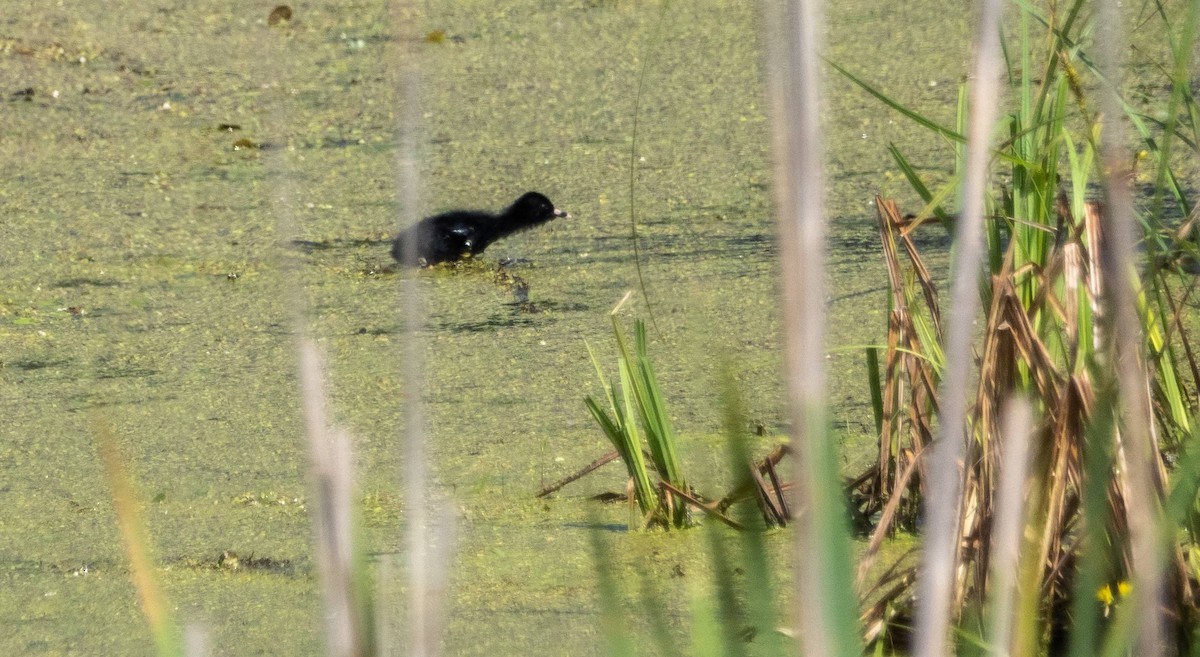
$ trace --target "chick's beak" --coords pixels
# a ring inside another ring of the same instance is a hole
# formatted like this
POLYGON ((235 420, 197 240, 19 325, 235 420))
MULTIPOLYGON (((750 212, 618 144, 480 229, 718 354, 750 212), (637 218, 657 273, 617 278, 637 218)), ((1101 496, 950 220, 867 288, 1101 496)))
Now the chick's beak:
POLYGON ((552 214, 557 218, 571 218, 571 215, 567 212, 561 209, 555 208, 552 214))

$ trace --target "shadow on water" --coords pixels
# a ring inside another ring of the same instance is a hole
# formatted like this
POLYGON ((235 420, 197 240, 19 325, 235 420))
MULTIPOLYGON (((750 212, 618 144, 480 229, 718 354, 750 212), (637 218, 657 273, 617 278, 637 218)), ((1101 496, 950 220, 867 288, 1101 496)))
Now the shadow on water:
POLYGON ((314 241, 297 239, 290 242, 292 246, 305 253, 312 253, 320 251, 344 249, 357 249, 367 247, 374 247, 386 244, 390 245, 392 240, 388 238, 337 238, 326 240, 314 241))
POLYGON ((586 312, 592 310, 592 306, 576 302, 561 302, 550 300, 529 300, 508 302, 502 304, 514 311, 529 314, 535 314, 545 312, 586 312))
MULTIPOLYGON (((768 232, 732 235, 717 233, 693 232, 687 235, 639 235, 639 249, 647 260, 661 259, 670 260, 685 258, 728 258, 732 259, 772 261, 777 257, 778 248, 773 234, 768 232)), ((597 238, 588 253, 588 262, 621 265, 628 264, 633 247, 629 235, 613 235, 597 238)))
POLYGON ((89 287, 120 287, 122 283, 114 279, 100 279, 85 277, 77 277, 60 280, 54 283, 54 288, 75 288, 88 286, 89 287))
POLYGON ((629 533, 628 525, 616 523, 588 522, 569 522, 562 525, 565 528, 572 529, 599 530, 614 533, 629 533))
POLYGON ((489 318, 481 321, 459 322, 448 322, 440 324, 439 328, 456 333, 468 333, 491 332, 497 329, 534 326, 553 322, 555 320, 539 321, 528 315, 512 314, 508 316, 503 316, 493 313, 489 318))
POLYGON ((58 367, 69 365, 72 361, 71 359, 46 359, 28 358, 15 360, 10 363, 11 366, 24 371, 33 371, 47 368, 58 367))

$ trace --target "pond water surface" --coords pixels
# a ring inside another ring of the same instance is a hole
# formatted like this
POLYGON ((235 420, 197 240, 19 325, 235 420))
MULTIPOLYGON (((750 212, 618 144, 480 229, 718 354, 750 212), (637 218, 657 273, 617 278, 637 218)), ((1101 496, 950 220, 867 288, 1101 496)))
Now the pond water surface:
MULTIPOLYGON (((222 1, 87 2, 10 2, 0 17, 0 72, 4 137, 0 142, 0 330, 3 421, 0 449, 0 654, 148 654, 153 644, 139 613, 92 435, 94 421, 112 424, 140 490, 161 580, 180 620, 206 624, 216 654, 304 655, 321 652, 296 368, 293 311, 302 304, 307 328, 325 354, 334 415, 354 435, 365 540, 376 560, 398 553, 404 513, 397 485, 402 394, 422 395, 434 478, 460 514, 446 640, 447 654, 596 654, 600 651, 589 527, 609 527, 618 572, 634 574, 636 560, 679 618, 708 571, 704 532, 625 534, 625 510, 586 499, 625 486, 619 466, 611 465, 544 501, 532 492, 608 451, 581 398, 599 393, 586 345, 614 364, 609 309, 638 283, 630 233, 629 166, 638 75, 647 67, 639 114, 635 196, 644 280, 655 319, 650 347, 698 489, 716 496, 726 482, 718 373, 732 361, 760 454, 785 435, 769 159, 758 16, 745 2, 673 3, 662 18, 654 3, 600 0, 423 3, 405 15, 421 69, 420 211, 461 207, 498 209, 529 188, 545 193, 574 217, 497 243, 471 267, 404 273, 393 269, 386 241, 397 229, 396 146, 402 100, 395 93, 396 25, 384 1, 296 3, 290 23, 267 26, 271 4, 222 1), (425 381, 402 386, 399 280, 415 274, 422 294, 425 381), (529 284, 525 305, 506 281, 515 276, 529 284), (222 567, 223 551, 256 568, 222 567)), ((885 148, 895 142, 933 180, 944 179, 951 165, 949 145, 910 126, 831 71, 827 84, 831 414, 849 473, 868 461, 871 418, 860 348, 884 336, 886 303, 871 197, 876 191, 914 203, 885 148)), ((941 121, 952 122, 957 85, 967 67, 969 23, 960 3, 925 0, 907 3, 837 2, 828 8, 827 55, 941 121)), ((768 535, 782 575, 790 533, 768 535)), ((623 309, 623 321, 648 314, 640 293, 623 309)))

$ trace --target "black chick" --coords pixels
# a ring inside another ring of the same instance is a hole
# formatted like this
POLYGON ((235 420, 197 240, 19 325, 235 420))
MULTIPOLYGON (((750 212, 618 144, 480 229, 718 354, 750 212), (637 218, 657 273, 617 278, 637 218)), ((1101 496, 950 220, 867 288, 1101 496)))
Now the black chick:
POLYGON ((396 260, 406 264, 430 266, 440 262, 457 260, 482 253, 493 242, 514 233, 531 228, 557 218, 570 218, 569 214, 556 208, 546 196, 536 192, 527 192, 506 209, 498 214, 483 211, 455 210, 426 218, 401 232, 393 242, 391 253, 396 260))

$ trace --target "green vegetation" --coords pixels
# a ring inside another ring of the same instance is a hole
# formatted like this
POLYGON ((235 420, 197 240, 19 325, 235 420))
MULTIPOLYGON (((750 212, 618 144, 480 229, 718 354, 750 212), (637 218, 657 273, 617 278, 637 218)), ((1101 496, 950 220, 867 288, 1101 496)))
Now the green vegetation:
MULTIPOLYGON (((5 282, 0 292, 0 394, 8 403, 0 450, 1 654, 176 654, 200 622, 214 653, 318 654, 325 649, 323 596, 341 590, 359 652, 382 649, 403 619, 394 569, 410 507, 395 488, 400 399, 423 401, 433 487, 452 492, 459 536, 443 626, 422 626, 448 655, 601 654, 600 618, 614 653, 779 654, 793 651, 791 530, 771 531, 748 503, 728 515, 750 531, 729 531, 707 515, 702 530, 624 532, 626 511, 588 501, 633 470, 546 502, 529 494, 562 466, 592 457, 616 436, 632 461, 646 449, 634 526, 689 524, 681 494, 715 472, 734 473, 734 491, 755 487, 746 427, 773 439, 791 428, 781 405, 778 258, 769 211, 769 136, 759 72, 762 27, 751 3, 468 1, 411 7, 422 41, 422 212, 491 205, 529 187, 562 199, 577 221, 513 239, 500 254, 514 261, 419 273, 426 375, 418 382, 398 375, 397 273, 385 251, 395 227, 395 121, 404 100, 392 89, 396 21, 387 2, 309 3, 272 27, 265 8, 222 0, 149 7, 137 2, 84 0, 11 13, 0 43, 7 135, 0 143, 5 282), (330 418, 351 432, 363 527, 314 540, 313 522, 349 527, 346 489, 336 503, 307 489, 289 285, 312 311, 304 323, 326 358, 330 418), (605 344, 616 334, 619 373, 586 417, 578 404, 596 376, 579 343, 605 344), (602 311, 641 278, 655 303, 653 329, 619 327, 602 311), (727 401, 734 384, 714 384, 716 353, 737 362, 744 409, 727 401), (629 243, 626 198, 637 187, 639 254, 629 243), (635 90, 644 78, 636 152, 630 149, 635 90), (638 37, 658 39, 654 64, 643 68, 638 37), (721 425, 733 455, 700 441, 721 425), (495 270, 529 283, 523 303, 495 270), (319 551, 329 550, 342 579, 326 578, 319 551), (113 428, 88 419, 97 407, 113 428)), ((1011 96, 992 186, 980 355, 986 387, 974 404, 963 565, 954 620, 962 655, 993 645, 997 589, 988 541, 1007 442, 998 437, 1005 385, 1024 389, 1037 408, 1025 529, 1039 538, 1022 551, 1013 645, 1029 654, 1066 647, 1076 655, 1126 653, 1138 624, 1127 492, 1117 427, 1129 422, 1106 360, 1104 300, 1094 286, 1103 117, 1097 116, 1089 8, 1078 1, 1049 14, 1023 3, 1008 55, 1011 96)), ((816 538, 830 564, 868 553, 857 586, 809 603, 865 610, 863 633, 876 653, 903 652, 912 618, 913 557, 897 560, 920 525, 924 450, 938 421, 938 385, 945 364, 938 290, 947 241, 927 217, 952 228, 965 113, 946 115, 970 40, 961 2, 830 3, 829 59, 878 85, 919 127, 832 80, 827 102, 830 263, 828 411, 845 443, 823 474, 851 476, 852 520, 871 534, 846 550, 840 529, 816 538), (873 350, 867 378, 846 345, 877 344, 888 321, 887 343, 873 350), (878 232, 864 209, 876 190, 900 204, 879 203, 878 232), (898 209, 916 196, 927 206, 909 219, 898 209), (869 456, 846 446, 879 434, 869 456)), ((1187 330, 1195 328, 1193 211, 1200 118, 1191 84, 1195 2, 1186 8, 1147 6, 1125 116, 1133 127, 1145 265, 1099 282, 1137 278, 1147 401, 1162 448, 1159 533, 1184 646, 1200 569, 1195 398, 1197 368, 1187 330)), ((823 492, 836 503, 846 490, 834 483, 823 492)))
MULTIPOLYGON (((1136 577, 1139 559, 1164 560, 1171 643, 1184 653, 1197 643, 1200 573, 1188 556, 1197 550, 1195 526, 1197 496, 1195 469, 1200 448, 1192 429, 1198 402, 1181 373, 1190 368, 1193 391, 1197 377, 1184 307, 1191 276, 1172 264, 1194 250, 1191 204, 1173 171, 1172 143, 1195 149, 1195 135, 1178 131, 1177 116, 1194 117, 1197 104, 1175 77, 1165 121, 1148 131, 1148 116, 1125 104, 1126 117, 1137 129, 1145 150, 1138 159, 1118 163, 1130 172, 1151 165, 1155 179, 1147 200, 1172 199, 1174 216, 1157 201, 1138 216, 1148 261, 1135 272, 1112 268, 1109 206, 1093 198, 1097 181, 1105 182, 1099 153, 1106 136, 1095 98, 1106 91, 1088 52, 1091 25, 1081 17, 1082 1, 1046 9, 1021 3, 1014 49, 1006 50, 1011 108, 1002 119, 1005 136, 992 158, 1005 167, 986 189, 987 273, 980 290, 986 314, 978 347, 978 387, 968 417, 970 437, 959 520, 960 544, 953 597, 961 650, 998 641, 1018 655, 1062 651, 1068 636, 1073 654, 1090 655, 1096 647, 1123 652, 1137 640, 1130 597, 1112 593, 1136 577), (997 564, 993 555, 1000 476, 1005 467, 1029 467, 1023 497, 1020 563, 997 564), (1114 289, 1127 282, 1137 291, 1137 310, 1145 369, 1140 384, 1117 386, 1115 363, 1123 351, 1114 340, 1121 311, 1114 289), (1017 438, 1002 431, 1003 408, 1016 396, 1033 401, 1032 452, 1029 464, 1005 462, 1006 448, 1017 438), (1017 568, 1023 598, 1009 607, 1014 635, 989 637, 983 628, 999 608, 992 596, 998 568, 1017 568), (1134 485, 1138 436, 1154 437, 1152 490, 1134 485), (1145 555, 1136 540, 1137 514, 1148 508, 1154 515, 1154 554, 1145 555), (1153 409, 1153 416, 1138 414, 1137 407, 1153 409)), ((955 143, 955 175, 931 190, 897 147, 889 151, 926 208, 903 217, 894 202, 875 198, 890 287, 889 334, 880 377, 877 350, 868 351, 873 404, 880 432, 878 462, 856 482, 855 507, 860 518, 879 517, 863 571, 886 534, 915 524, 929 478, 922 459, 934 437, 945 358, 940 300, 916 238, 926 217, 936 217, 953 232, 957 221, 942 208, 963 180, 967 92, 960 91, 958 126, 949 128, 897 102, 840 66, 835 68, 887 105, 955 143)), ((914 586, 874 587, 869 638, 889 645, 889 622, 914 614, 914 586)), ((1195 16, 1175 27, 1161 11, 1167 34, 1190 45, 1195 16)), ((1173 75, 1187 70, 1173 41, 1173 75)))
MULTIPOLYGON (((707 539, 705 555, 711 566, 711 575, 691 582, 686 593, 688 612, 684 617, 687 639, 674 638, 670 622, 663 612, 662 595, 648 573, 652 563, 638 563, 633 573, 638 585, 639 599, 635 610, 622 608, 620 586, 614 574, 622 571, 620 560, 614 556, 621 549, 599 531, 593 531, 592 546, 597 575, 605 646, 609 655, 677 654, 743 656, 788 654, 794 650, 780 595, 781 565, 768 548, 765 519, 748 504, 738 505, 735 517, 742 530, 733 535, 720 523, 711 522, 703 529, 707 539), (642 622, 629 623, 634 618, 642 622)), ((734 486, 739 489, 755 487, 751 469, 745 467, 752 459, 745 432, 746 419, 731 376, 727 372, 722 381, 724 412, 723 433, 729 470, 737 474, 734 486)))
POLYGON ((633 488, 633 496, 641 510, 641 517, 630 525, 638 528, 658 523, 671 528, 683 528, 689 525, 687 504, 678 494, 689 491, 677 453, 675 432, 647 352, 645 323, 639 319, 635 323, 633 352, 629 347, 614 312, 611 316, 618 349, 619 386, 610 385, 604 376, 602 367, 589 346, 589 352, 605 392, 611 415, 591 396, 584 398, 587 408, 620 455, 629 473, 633 488), (663 479, 658 485, 652 483, 643 452, 643 434, 653 470, 663 479))

